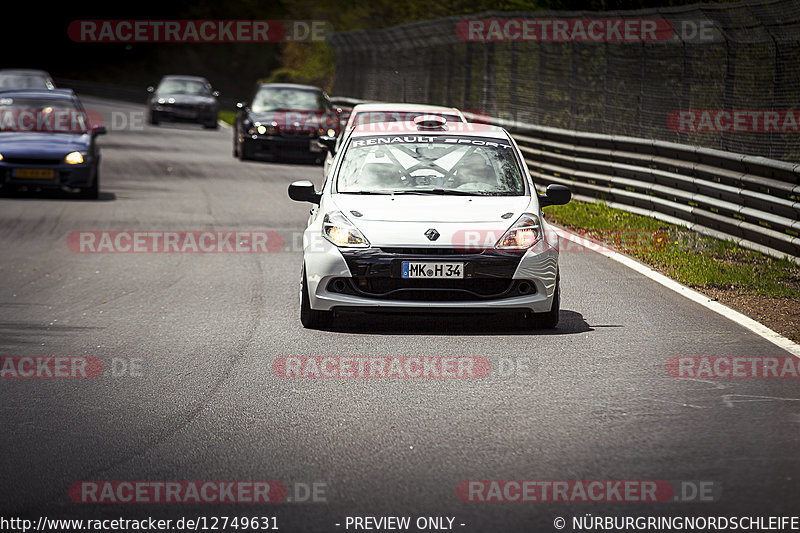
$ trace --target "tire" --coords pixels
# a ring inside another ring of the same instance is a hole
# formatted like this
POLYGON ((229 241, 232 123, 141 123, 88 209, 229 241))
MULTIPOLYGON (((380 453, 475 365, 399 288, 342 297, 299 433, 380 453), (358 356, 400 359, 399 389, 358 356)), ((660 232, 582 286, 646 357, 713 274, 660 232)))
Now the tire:
POLYGON ((95 174, 94 179, 90 187, 83 189, 79 193, 81 198, 86 199, 90 199, 95 200, 99 198, 99 171, 96 171, 95 174))
POLYGON ((218 129, 219 127, 218 121, 214 119, 208 122, 203 125, 205 129, 218 129))
POLYGON ((531 313, 528 319, 529 325, 534 329, 555 329, 559 321, 560 305, 560 275, 557 275, 556 284, 551 309, 549 312, 539 313, 531 313))
POLYGON ((333 313, 329 311, 318 311, 311 309, 306 278, 305 269, 303 269, 300 295, 301 305, 300 317, 303 327, 309 329, 325 329, 330 327, 333 322, 333 313))
POLYGON ((242 140, 238 146, 237 154, 240 161, 245 161, 253 159, 251 155, 248 153, 246 141, 242 140))
POLYGON ((149 115, 148 124, 156 126, 160 123, 154 111, 151 111, 149 115))

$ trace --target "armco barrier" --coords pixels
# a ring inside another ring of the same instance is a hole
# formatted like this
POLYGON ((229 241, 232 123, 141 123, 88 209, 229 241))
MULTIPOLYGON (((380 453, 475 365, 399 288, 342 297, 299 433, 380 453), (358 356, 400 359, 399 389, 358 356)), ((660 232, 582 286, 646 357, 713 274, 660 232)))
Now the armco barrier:
MULTIPOLYGON (((800 263, 800 165, 758 157, 662 141, 575 131, 526 124, 464 113, 470 120, 498 125, 510 131, 523 152, 532 175, 539 188, 554 183, 568 185, 578 200, 604 202, 631 212, 647 215, 725 240, 732 240, 743 246, 776 257, 786 257, 800 263)), ((334 96, 333 102, 346 110, 365 100, 334 96)))

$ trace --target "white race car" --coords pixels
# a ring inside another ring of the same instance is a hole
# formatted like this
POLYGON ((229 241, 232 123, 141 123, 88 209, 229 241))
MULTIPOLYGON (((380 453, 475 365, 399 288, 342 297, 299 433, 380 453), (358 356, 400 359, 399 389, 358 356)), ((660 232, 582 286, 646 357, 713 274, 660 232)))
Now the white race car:
POLYGON ((323 165, 323 177, 327 175, 333 165, 335 155, 356 127, 369 124, 383 122, 404 122, 415 119, 421 115, 429 115, 439 116, 450 122, 457 122, 466 123, 467 120, 461 111, 456 108, 430 105, 402 103, 368 103, 366 104, 357 104, 351 111, 346 124, 338 137, 328 139, 327 144, 329 150, 323 165))
POLYGON ((294 200, 314 203, 303 238, 304 254, 301 281, 301 323, 308 328, 328 328, 339 311, 436 312, 520 311, 531 327, 554 328, 559 318, 558 236, 541 215, 542 206, 566 204, 572 196, 568 188, 551 184, 544 195, 538 195, 519 148, 505 129, 489 126, 446 122, 442 117, 418 116, 413 122, 368 124, 353 129, 319 193, 310 180, 291 183, 288 195, 294 200))

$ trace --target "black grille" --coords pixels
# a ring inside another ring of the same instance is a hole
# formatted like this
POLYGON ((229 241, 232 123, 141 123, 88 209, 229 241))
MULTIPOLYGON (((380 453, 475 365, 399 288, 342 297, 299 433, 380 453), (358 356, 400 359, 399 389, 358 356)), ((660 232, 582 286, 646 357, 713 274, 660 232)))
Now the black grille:
POLYGON ((310 138, 315 135, 315 131, 304 131, 293 129, 287 130, 281 130, 280 134, 284 137, 291 138, 310 138))
POLYGON ((418 301, 477 301, 533 294, 537 291, 533 283, 523 280, 516 280, 505 278, 451 279, 409 279, 378 277, 371 278, 336 278, 330 281, 327 287, 329 291, 366 297, 393 300, 418 301))
POLYGON ((511 279, 518 266, 524 252, 488 250, 478 253, 472 253, 454 248, 398 247, 386 247, 388 248, 346 249, 341 250, 352 276, 359 277, 402 278, 402 261, 413 260, 456 262, 464 262, 464 278, 478 278, 511 279))
POLYGON ((9 164, 36 165, 42 165, 51 166, 59 164, 62 160, 60 159, 27 158, 21 157, 6 156, 3 158, 3 162, 9 164))

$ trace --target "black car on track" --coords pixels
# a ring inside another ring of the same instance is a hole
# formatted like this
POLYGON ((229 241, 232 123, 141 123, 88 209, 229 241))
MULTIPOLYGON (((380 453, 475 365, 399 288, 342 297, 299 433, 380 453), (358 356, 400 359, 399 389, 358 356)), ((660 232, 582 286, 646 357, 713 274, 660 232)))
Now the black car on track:
POLYGON ((218 121, 219 105, 218 100, 219 92, 215 91, 206 78, 195 76, 169 75, 163 77, 157 87, 148 87, 149 96, 147 100, 148 122, 152 125, 158 125, 161 121, 198 123, 209 129, 218 129, 218 121))
POLYGON ((339 134, 340 128, 341 109, 334 107, 325 91, 314 86, 284 83, 258 84, 250 100, 238 103, 233 136, 233 155, 241 160, 258 159, 304 159, 321 163, 326 154, 325 149, 319 142, 320 137, 334 138, 339 134))

